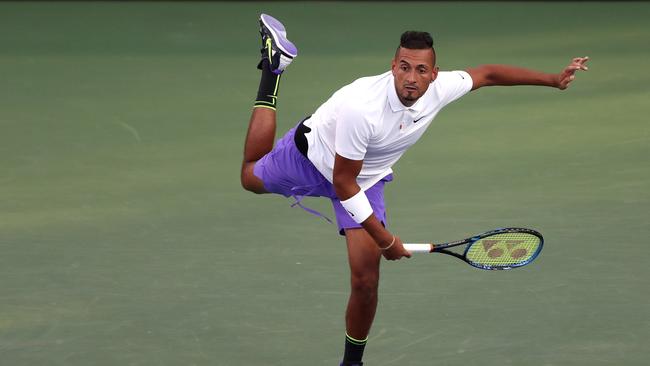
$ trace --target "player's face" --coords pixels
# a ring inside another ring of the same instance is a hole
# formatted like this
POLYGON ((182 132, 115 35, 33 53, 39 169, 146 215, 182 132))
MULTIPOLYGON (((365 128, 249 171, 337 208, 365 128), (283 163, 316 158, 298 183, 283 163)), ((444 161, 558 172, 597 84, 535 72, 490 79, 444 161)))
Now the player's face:
POLYGON ((410 106, 414 104, 426 91, 430 83, 434 81, 437 76, 438 69, 434 64, 434 57, 432 49, 409 49, 401 47, 400 48, 392 62, 392 71, 394 78, 396 91, 399 98, 403 105, 410 106))

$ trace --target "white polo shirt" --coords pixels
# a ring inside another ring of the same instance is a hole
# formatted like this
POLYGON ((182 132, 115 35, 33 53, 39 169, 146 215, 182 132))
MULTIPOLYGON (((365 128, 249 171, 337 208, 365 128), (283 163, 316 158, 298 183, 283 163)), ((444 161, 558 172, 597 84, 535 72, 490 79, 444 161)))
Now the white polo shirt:
POLYGON ((439 72, 437 78, 418 101, 410 107, 405 107, 400 101, 395 90, 393 73, 389 71, 380 75, 361 78, 335 92, 304 124, 312 130, 305 135, 308 142, 308 157, 317 169, 332 183, 335 153, 352 160, 363 160, 363 166, 357 178, 357 182, 363 191, 367 189, 392 172, 391 167, 396 163, 406 150, 420 138, 442 108, 470 91, 473 83, 469 74, 464 71, 439 72))

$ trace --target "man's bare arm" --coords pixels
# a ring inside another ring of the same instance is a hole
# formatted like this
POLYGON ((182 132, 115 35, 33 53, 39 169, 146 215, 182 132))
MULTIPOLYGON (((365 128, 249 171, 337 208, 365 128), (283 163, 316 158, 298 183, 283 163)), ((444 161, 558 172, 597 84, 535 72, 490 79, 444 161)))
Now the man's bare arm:
MULTIPOLYGON (((351 160, 336 154, 333 175, 333 185, 337 195, 341 201, 347 200, 357 194, 361 190, 356 181, 357 176, 361 170, 363 164, 363 160, 351 160)), ((385 258, 391 260, 398 259, 404 256, 410 257, 410 253, 404 249, 400 238, 392 235, 372 213, 366 220, 361 223, 362 227, 366 230, 379 246, 379 248, 391 247, 383 253, 385 258)))
POLYGON ((533 85, 553 87, 563 90, 575 79, 575 73, 580 70, 587 71, 588 69, 585 63, 590 59, 587 57, 579 57, 573 59, 571 63, 560 72, 556 74, 543 72, 519 67, 506 65, 484 65, 474 68, 469 68, 466 70, 472 78, 473 82, 472 90, 487 86, 503 86, 526 85, 533 85))

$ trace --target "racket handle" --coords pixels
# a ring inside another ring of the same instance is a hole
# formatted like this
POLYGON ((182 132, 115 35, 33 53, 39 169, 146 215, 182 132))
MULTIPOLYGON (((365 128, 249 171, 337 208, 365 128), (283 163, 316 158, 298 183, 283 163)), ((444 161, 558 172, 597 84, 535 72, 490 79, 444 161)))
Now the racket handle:
POLYGON ((405 249, 412 253, 431 253, 433 248, 433 245, 428 243, 405 243, 403 244, 405 249))

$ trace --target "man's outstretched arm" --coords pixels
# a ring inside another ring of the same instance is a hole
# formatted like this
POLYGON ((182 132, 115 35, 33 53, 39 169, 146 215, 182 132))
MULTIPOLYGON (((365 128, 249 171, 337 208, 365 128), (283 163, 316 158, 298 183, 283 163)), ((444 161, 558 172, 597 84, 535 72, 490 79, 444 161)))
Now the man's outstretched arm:
POLYGON ((538 71, 514 66, 504 65, 484 65, 473 68, 469 68, 466 70, 472 78, 473 82, 472 90, 487 86, 503 86, 526 85, 533 85, 553 87, 563 90, 575 79, 575 73, 580 70, 587 71, 588 69, 585 63, 590 59, 587 57, 573 58, 572 62, 559 73, 546 73, 538 71))

